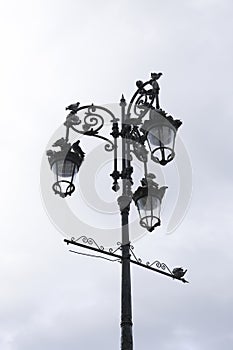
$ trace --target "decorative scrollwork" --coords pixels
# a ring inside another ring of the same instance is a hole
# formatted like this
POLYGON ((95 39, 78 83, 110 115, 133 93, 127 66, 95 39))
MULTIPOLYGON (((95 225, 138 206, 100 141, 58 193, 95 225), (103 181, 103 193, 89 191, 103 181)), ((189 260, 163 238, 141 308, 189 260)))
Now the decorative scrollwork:
POLYGON ((104 124, 104 120, 102 116, 99 114, 95 113, 96 111, 96 107, 93 105, 92 105, 88 107, 88 111, 86 113, 85 111, 84 123, 82 126, 83 129, 86 134, 89 132, 92 134, 98 133, 98 131, 102 128, 104 124), (94 128, 95 127, 97 128, 94 128))
POLYGON ((147 158, 148 152, 143 144, 141 144, 137 142, 133 142, 133 148, 132 152, 134 153, 138 160, 142 161, 143 162, 147 162, 147 158))
POLYGON ((141 258, 137 258, 137 257, 134 252, 134 246, 130 245, 130 251, 135 260, 136 261, 141 264, 145 266, 146 264, 146 266, 151 267, 154 265, 155 265, 157 269, 160 269, 164 271, 168 271, 171 275, 172 274, 171 270, 169 268, 165 263, 161 263, 160 261, 156 260, 152 263, 151 264, 148 260, 145 265, 144 265, 141 258))
POLYGON ((154 100, 154 98, 152 95, 151 96, 147 90, 144 89, 139 92, 140 94, 136 101, 134 105, 134 114, 140 118, 141 120, 153 104, 154 100), (149 101, 150 99, 150 103, 149 101))
POLYGON ((160 88, 158 83, 157 80, 161 77, 162 73, 151 73, 151 79, 148 81, 144 83, 140 80, 136 82, 137 90, 133 96, 128 107, 127 114, 129 118, 131 114, 131 109, 133 105, 133 109, 134 115, 138 116, 138 125, 142 120, 143 118, 147 113, 153 105, 154 101, 156 101, 156 109, 160 109, 159 102, 159 92, 160 88), (147 89, 145 88, 149 85, 151 85, 151 88, 147 89))
POLYGON ((104 107, 100 106, 96 106, 92 104, 78 108, 78 106, 72 109, 68 115, 64 124, 67 127, 80 134, 99 138, 107 142, 105 146, 105 150, 110 152, 110 151, 114 150, 115 146, 113 142, 106 137, 99 135, 99 131, 103 128, 104 124, 104 117, 101 113, 105 114, 111 117, 111 122, 116 123, 118 120, 111 111, 104 107))
POLYGON ((173 274, 172 273, 171 271, 165 263, 161 263, 160 261, 156 260, 152 263, 148 262, 147 261, 146 265, 152 267, 154 265, 159 269, 161 269, 165 271, 166 269, 169 273, 173 274))
POLYGON ((108 251, 110 253, 115 254, 117 251, 122 249, 121 242, 117 242, 117 248, 110 248, 107 250, 104 247, 104 246, 97 244, 97 243, 93 238, 89 238, 83 235, 84 236, 82 236, 78 238, 72 237, 71 240, 73 242, 80 243, 84 243, 84 244, 92 246, 93 244, 99 250, 103 252, 103 251, 108 251))
POLYGON ((130 245, 130 251, 132 254, 134 258, 138 263, 142 263, 142 259, 141 258, 137 258, 133 250, 134 250, 134 246, 132 245, 130 245))
POLYGON ((89 238, 85 236, 82 236, 78 238, 77 239, 73 237, 72 236, 71 241, 77 242, 76 243, 81 241, 82 242, 85 244, 90 245, 95 245, 99 250, 103 251, 104 249, 105 248, 101 245, 100 247, 93 238, 89 238))
POLYGON ((117 251, 122 249, 121 242, 117 242, 118 247, 114 250, 113 248, 109 248, 109 253, 113 253, 113 254, 117 252, 117 251))

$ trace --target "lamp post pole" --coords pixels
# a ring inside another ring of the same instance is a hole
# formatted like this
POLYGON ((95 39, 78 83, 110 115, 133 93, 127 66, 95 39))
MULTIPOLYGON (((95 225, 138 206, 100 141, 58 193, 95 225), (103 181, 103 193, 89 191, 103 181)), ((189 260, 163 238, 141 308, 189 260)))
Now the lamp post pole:
POLYGON ((122 242, 122 270, 121 293, 121 350, 133 350, 132 321, 132 312, 131 289, 130 260, 130 251, 129 228, 129 214, 131 199, 131 184, 132 186, 131 172, 132 168, 131 167, 129 154, 129 142, 127 138, 127 124, 125 124, 125 109, 126 103, 123 95, 120 103, 121 107, 122 129, 121 128, 122 146, 122 195, 118 199, 118 203, 120 208, 121 216, 122 242))
MULTIPOLYGON (((186 272, 181 267, 175 268, 171 271, 167 265, 156 260, 145 264, 134 253, 130 242, 129 229, 129 216, 130 206, 133 199, 138 209, 140 217, 140 225, 150 232, 161 223, 160 216, 160 210, 161 202, 167 186, 160 187, 154 181, 155 175, 147 172, 147 151, 145 145, 147 140, 151 153, 151 159, 163 166, 172 161, 175 155, 174 149, 176 132, 182 123, 180 120, 175 120, 159 107, 159 87, 157 81, 162 73, 152 73, 149 82, 136 81, 137 89, 126 110, 126 102, 123 94, 120 102, 121 110, 121 131, 118 125, 119 119, 108 109, 101 106, 89 105, 80 107, 78 102, 65 108, 70 111, 64 124, 66 128, 66 137, 57 140, 52 147, 60 147, 60 151, 48 150, 47 152, 49 163, 56 176, 56 180, 52 187, 55 193, 64 198, 71 195, 75 189, 73 182, 74 176, 79 170, 85 155, 79 144, 79 140, 72 144, 68 142, 70 129, 80 134, 95 137, 106 141, 105 151, 114 151, 114 169, 112 173, 113 183, 112 189, 116 192, 120 189, 118 178, 122 180, 122 193, 117 199, 120 210, 122 238, 118 248, 114 250, 110 248, 108 252, 92 238, 81 236, 77 238, 65 239, 66 245, 70 244, 106 255, 109 257, 113 257, 122 264, 121 296, 121 350, 133 350, 131 284, 130 264, 132 263, 166 276, 186 283, 187 281, 183 278, 186 272), (132 152, 144 165, 144 177, 141 181, 141 186, 132 194, 132 188, 133 182, 132 178, 133 168, 131 164, 132 152), (111 117, 113 141, 98 133, 103 126, 104 120, 103 113, 111 117), (118 161, 117 157, 119 136, 121 137, 122 157, 121 171, 118 171, 118 161), (78 116, 80 112, 85 112, 83 117, 78 116), (143 119, 148 116, 149 118, 143 124, 143 119), (152 107, 155 100, 156 108, 152 107), (121 255, 117 253, 121 249, 121 255), (146 89, 148 86, 153 88, 146 89)), ((77 254, 83 254, 76 251, 77 254)))
MULTIPOLYGON (((129 203, 128 206, 122 209, 121 208, 122 224, 122 242, 124 239, 124 243, 122 243, 122 271, 121 294, 121 350, 133 350, 132 321, 132 316, 131 293, 131 286, 130 263, 130 247, 128 226, 128 222, 129 208, 129 203)), ((122 200, 121 196, 118 201, 122 200)))

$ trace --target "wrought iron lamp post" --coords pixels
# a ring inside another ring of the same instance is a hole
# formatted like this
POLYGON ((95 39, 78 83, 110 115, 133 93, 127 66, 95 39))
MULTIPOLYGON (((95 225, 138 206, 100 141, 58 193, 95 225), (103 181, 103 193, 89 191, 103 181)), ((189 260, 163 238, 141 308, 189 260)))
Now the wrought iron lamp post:
POLYGON ((159 188, 158 184, 154 181, 155 175, 148 172, 147 168, 149 151, 151 155, 151 159, 157 163, 165 165, 173 159, 175 155, 174 149, 176 133, 182 122, 169 116, 159 107, 159 86, 157 81, 163 73, 151 73, 151 79, 144 83, 140 81, 136 81, 137 89, 128 105, 123 95, 120 102, 121 110, 121 119, 115 116, 111 110, 101 106, 89 105, 81 107, 79 103, 73 104, 66 108, 69 112, 64 124, 66 128, 65 136, 54 143, 53 147, 60 147, 59 151, 51 150, 47 151, 48 159, 52 170, 55 176, 55 182, 52 187, 55 193, 63 198, 71 195, 75 189, 74 180, 84 159, 85 155, 81 148, 79 139, 72 145, 69 141, 69 133, 70 129, 80 134, 101 139, 107 142, 105 146, 106 151, 113 151, 113 171, 110 175, 113 179, 112 189, 116 192, 120 191, 119 179, 122 183, 121 194, 117 199, 121 215, 122 238, 118 248, 106 250, 92 239, 83 236, 69 240, 65 239, 66 244, 84 248, 119 259, 122 265, 121 310, 121 350, 133 350, 132 321, 130 264, 132 263, 183 282, 187 282, 184 278, 185 271, 181 268, 176 268, 171 271, 166 264, 156 261, 144 264, 141 260, 137 258, 130 243, 129 228, 129 214, 131 203, 133 198, 139 212, 141 226, 151 232, 157 226, 161 225, 160 212, 161 203, 167 187, 163 186, 159 188), (133 178, 132 180, 133 168, 131 164, 132 154, 143 163, 144 171, 144 177, 141 182, 141 186, 132 194, 133 178), (104 125, 105 116, 111 117, 112 129, 110 133, 111 139, 99 134, 99 132, 104 125), (122 162, 121 169, 118 169, 118 153, 120 139, 122 152, 121 156, 122 162), (145 144, 150 146, 148 151, 145 144))

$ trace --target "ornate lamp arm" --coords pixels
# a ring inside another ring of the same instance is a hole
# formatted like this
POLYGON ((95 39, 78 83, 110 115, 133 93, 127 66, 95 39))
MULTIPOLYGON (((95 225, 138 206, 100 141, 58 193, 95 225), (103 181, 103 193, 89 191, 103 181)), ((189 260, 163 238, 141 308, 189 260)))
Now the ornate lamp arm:
POLYGON ((157 80, 161 77, 162 73, 151 73, 151 79, 144 83, 140 80, 136 82, 138 88, 131 99, 126 114, 127 118, 127 122, 131 124, 138 125, 142 124, 142 120, 147 113, 153 105, 154 101, 156 101, 156 109, 160 109, 159 100, 159 92, 160 88, 157 80), (131 118, 131 110, 133 106, 133 111, 137 118, 131 118), (151 88, 147 90, 145 87, 151 84, 151 88))
POLYGON ((68 142, 69 133, 69 129, 71 129, 79 134, 96 137, 101 139, 107 141, 107 145, 105 145, 105 151, 112 151, 117 146, 112 141, 105 137, 99 134, 100 129, 104 126, 104 118, 100 111, 105 113, 111 117, 111 122, 115 125, 115 129, 119 119, 115 117, 113 113, 108 109, 104 107, 100 106, 95 106, 93 103, 92 105, 88 105, 73 109, 68 107, 65 109, 69 109, 72 111, 68 115, 64 124, 67 128, 66 137, 68 142), (81 111, 85 111, 85 116, 81 116, 77 114, 81 111))
MULTIPOLYGON (((114 167, 113 171, 111 175, 113 179, 113 184, 112 188, 115 192, 119 190, 118 180, 121 176, 121 175, 117 168, 117 154, 118 144, 117 140, 120 135, 118 123, 119 119, 115 117, 112 111, 106 108, 107 107, 97 106, 93 104, 80 107, 80 103, 78 102, 65 108, 70 111, 64 124, 66 127, 66 135, 64 141, 70 148, 72 146, 69 142, 69 133, 71 129, 77 133, 82 135, 95 137, 103 140, 107 142, 105 146, 105 150, 109 152, 114 150, 114 167), (112 131, 110 134, 114 140, 112 140, 98 133, 103 127, 105 123, 105 116, 109 118, 110 116, 110 121, 112 124, 112 131)), ((54 153, 53 151, 49 151, 49 154, 54 153)), ((65 197, 67 194, 66 190, 65 197)), ((75 188, 73 185, 73 190, 75 188)))
POLYGON ((154 101, 156 101, 156 109, 160 109, 159 102, 159 92, 160 88, 157 81, 163 73, 151 73, 151 79, 144 83, 140 80, 135 83, 138 88, 132 97, 125 114, 124 129, 121 137, 127 138, 129 142, 132 146, 132 149, 130 149, 140 161, 144 162, 145 172, 146 173, 147 156, 148 152, 144 145, 146 138, 145 134, 144 134, 139 131, 139 127, 142 123, 142 119, 146 116, 147 113, 153 106, 154 101), (150 84, 150 89, 145 88, 150 84), (131 114, 133 108, 133 117, 131 114))
POLYGON ((144 166, 146 165, 147 155, 147 151, 144 145, 146 140, 148 144, 152 160, 164 166, 165 165, 173 160, 175 154, 174 150, 176 133, 182 123, 180 120, 176 120, 160 108, 159 99, 159 94, 160 88, 157 80, 161 77, 162 73, 151 73, 151 79, 144 83, 140 80, 136 82, 138 88, 134 94, 128 106, 126 113, 125 126, 126 124, 128 132, 126 136, 132 146, 131 152, 133 152, 139 160, 144 162, 144 166), (146 115, 150 118, 143 121, 143 120, 146 115), (153 105, 155 101, 155 108, 153 105))

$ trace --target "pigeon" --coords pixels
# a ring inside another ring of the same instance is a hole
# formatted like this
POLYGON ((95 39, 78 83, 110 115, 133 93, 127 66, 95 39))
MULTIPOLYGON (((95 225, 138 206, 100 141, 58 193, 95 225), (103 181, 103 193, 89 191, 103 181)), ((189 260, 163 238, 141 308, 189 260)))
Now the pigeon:
POLYGON ((182 278, 185 274, 187 272, 187 268, 186 270, 182 270, 184 269, 180 267, 176 268, 174 268, 172 272, 174 276, 178 278, 182 278))
POLYGON ((80 146, 79 147, 80 140, 79 140, 73 144, 72 147, 74 151, 74 152, 79 153, 83 158, 85 155, 85 154, 82 150, 80 146))
POLYGON ((158 80, 162 75, 162 73, 151 73, 151 78, 155 80, 158 80))
POLYGON ((77 103, 69 105, 70 106, 66 107, 66 110, 70 110, 74 113, 76 113, 79 107, 80 103, 78 101, 77 103))

